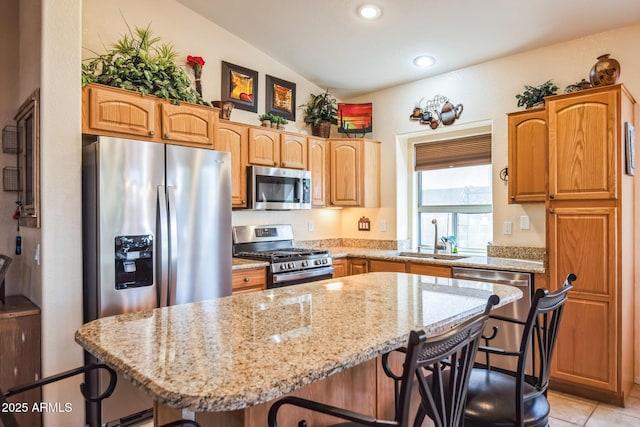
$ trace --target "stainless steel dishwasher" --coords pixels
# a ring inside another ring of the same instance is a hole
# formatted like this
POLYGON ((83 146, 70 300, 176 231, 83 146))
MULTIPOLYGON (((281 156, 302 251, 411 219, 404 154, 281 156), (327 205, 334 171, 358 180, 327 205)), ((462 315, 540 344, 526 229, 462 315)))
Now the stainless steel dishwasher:
MULTIPOLYGON (((522 298, 492 311, 493 314, 514 319, 525 323, 530 308, 533 292, 532 273, 517 272, 459 267, 452 267, 452 278, 478 281, 482 281, 513 286, 521 289, 523 293, 522 298)), ((498 326, 498 331, 496 337, 490 341, 489 346, 515 351, 519 350, 521 340, 524 327, 518 324, 490 318, 483 334, 489 337, 493 332, 493 326, 498 326)), ((517 367, 517 357, 500 356, 491 354, 490 358, 491 366, 515 371, 517 367)), ((479 352, 476 360, 480 363, 486 363, 485 353, 479 352)), ((530 352, 527 362, 526 373, 531 373, 532 359, 530 352)), ((531 344, 528 350, 532 351, 531 344)))

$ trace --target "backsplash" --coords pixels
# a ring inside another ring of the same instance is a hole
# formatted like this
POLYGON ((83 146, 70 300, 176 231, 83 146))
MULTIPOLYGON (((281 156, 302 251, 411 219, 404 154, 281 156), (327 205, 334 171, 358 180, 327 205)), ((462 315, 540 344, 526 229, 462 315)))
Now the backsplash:
POLYGON ((313 248, 351 247, 370 249, 389 250, 406 250, 410 249, 410 240, 388 240, 366 239, 338 238, 332 239, 309 240, 305 241, 296 241, 295 245, 300 247, 313 248))
POLYGON ((544 261, 546 250, 546 248, 540 247, 529 247, 507 246, 503 246, 487 245, 487 256, 492 257, 506 258, 527 260, 544 261))

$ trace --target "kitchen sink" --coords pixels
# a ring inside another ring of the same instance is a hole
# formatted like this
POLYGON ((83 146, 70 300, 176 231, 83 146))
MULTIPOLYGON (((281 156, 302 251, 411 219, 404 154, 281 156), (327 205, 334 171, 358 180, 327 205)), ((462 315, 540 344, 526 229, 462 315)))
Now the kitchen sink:
POLYGON ((446 254, 438 254, 419 252, 400 252, 397 256, 406 257, 414 257, 427 259, 444 260, 456 260, 470 257, 468 255, 446 254))

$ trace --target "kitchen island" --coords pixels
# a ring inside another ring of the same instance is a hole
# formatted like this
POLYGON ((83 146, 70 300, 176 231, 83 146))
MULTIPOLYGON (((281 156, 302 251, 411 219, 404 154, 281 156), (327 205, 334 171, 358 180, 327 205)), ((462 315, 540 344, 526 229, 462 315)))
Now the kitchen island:
POLYGON ((405 344, 409 331, 422 328, 429 335, 440 333, 483 310, 490 295, 499 295, 501 306, 522 297, 521 291, 513 287, 487 283, 399 273, 370 273, 217 299, 98 319, 83 326, 76 333, 76 341, 89 352, 127 377, 156 400, 157 421, 181 416, 180 411, 171 412, 168 408, 184 409, 213 416, 222 425, 251 425, 251 420, 262 419, 271 401, 293 391, 306 396, 349 405, 344 400, 352 391, 370 397, 364 402, 351 402, 356 408, 379 415, 383 411, 380 395, 376 401, 376 382, 381 381, 376 357, 405 344))

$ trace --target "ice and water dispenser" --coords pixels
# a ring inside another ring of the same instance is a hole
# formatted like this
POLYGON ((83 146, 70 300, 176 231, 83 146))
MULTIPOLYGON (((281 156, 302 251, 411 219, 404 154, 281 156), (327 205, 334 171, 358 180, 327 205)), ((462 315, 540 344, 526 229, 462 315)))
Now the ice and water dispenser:
POLYGON ((152 286, 153 282, 153 235, 116 236, 115 240, 115 288, 118 290, 136 287, 152 286))

